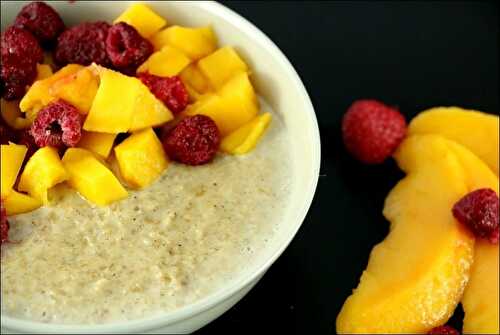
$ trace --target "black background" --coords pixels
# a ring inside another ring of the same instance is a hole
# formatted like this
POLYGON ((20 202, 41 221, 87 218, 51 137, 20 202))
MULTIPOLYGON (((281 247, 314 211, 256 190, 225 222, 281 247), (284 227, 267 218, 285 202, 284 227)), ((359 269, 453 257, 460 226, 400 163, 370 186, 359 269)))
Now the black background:
MULTIPOLYGON (((499 5, 493 2, 277 2, 224 1, 223 3, 253 23, 271 38, 291 61, 304 83, 314 104, 320 127, 322 144, 322 168, 316 196, 305 222, 293 242, 252 291, 227 313, 201 330, 198 334, 279 332, 286 334, 335 334, 335 319, 345 299, 356 285, 372 247, 383 239, 388 230, 388 225, 381 213, 385 196, 402 175, 392 160, 377 167, 364 166, 352 160, 344 151, 340 135, 340 121, 344 112, 354 100, 361 98, 375 98, 398 107, 409 119, 421 110, 437 105, 456 105, 498 114, 499 110, 499 5)), ((461 316, 459 311, 451 323, 460 328, 461 316)))

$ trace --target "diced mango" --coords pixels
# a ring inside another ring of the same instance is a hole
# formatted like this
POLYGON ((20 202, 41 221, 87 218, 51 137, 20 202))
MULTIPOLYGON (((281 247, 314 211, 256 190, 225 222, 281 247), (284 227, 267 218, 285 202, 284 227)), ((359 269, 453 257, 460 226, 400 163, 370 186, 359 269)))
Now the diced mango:
POLYGON ((37 64, 37 75, 35 81, 45 79, 53 75, 53 72, 51 66, 48 64, 37 64))
POLYGON ((220 148, 224 151, 231 154, 244 154, 254 149, 267 128, 272 118, 270 113, 265 113, 256 117, 250 122, 244 125, 228 135, 222 140, 220 148))
POLYGON ((9 216, 29 212, 39 207, 42 205, 41 201, 28 195, 21 193, 12 190, 10 194, 4 199, 4 203, 7 215, 9 216))
POLYGON ((69 64, 58 71, 46 79, 34 82, 33 84, 21 100, 19 105, 22 112, 26 113, 26 118, 33 122, 39 110, 55 99, 49 92, 51 85, 55 82, 64 77, 75 73, 82 69, 83 65, 73 64, 69 64))
POLYGON ((208 80, 205 76, 200 70, 196 64, 192 64, 187 67, 180 73, 180 77, 183 83, 187 86, 191 86, 196 92, 201 94, 206 93, 213 90, 212 89, 208 80))
POLYGON ((115 147, 114 151, 120 168, 121 175, 130 186, 136 188, 142 188, 150 184, 159 177, 159 175, 168 167, 168 160, 161 143, 152 128, 149 128, 133 134, 124 141, 115 147))
POLYGON ((188 115, 203 114, 208 116, 215 121, 220 131, 222 136, 227 135, 253 119, 258 114, 259 108, 258 101, 252 85, 248 77, 248 73, 240 72, 232 78, 215 94, 206 94, 198 101, 187 108, 184 114, 188 115))
POLYGON ((193 60, 197 60, 206 56, 213 52, 216 48, 217 41, 214 32, 210 26, 198 28, 190 28, 178 26, 173 26, 159 32, 152 36, 151 41, 156 51, 167 45, 169 45, 180 50, 193 60))
POLYGON ((62 78, 53 83, 48 92, 54 97, 60 98, 68 102, 74 106, 83 114, 88 114, 89 111, 96 94, 99 85, 97 76, 88 68, 84 68, 75 73, 62 78))
POLYGON ((84 197, 91 202, 103 206, 127 197, 128 193, 111 171, 93 155, 90 151, 79 148, 69 148, 63 157, 62 161, 68 173, 69 177, 68 182, 71 187, 75 189, 84 197))
POLYGON ((78 147, 86 149, 100 156, 105 159, 109 156, 115 139, 118 134, 113 134, 93 132, 89 132, 83 131, 82 137, 78 143, 78 147))
POLYGON ((19 145, 10 143, 7 145, 0 145, 0 167, 1 169, 0 174, 1 176, 0 181, 1 197, 3 198, 9 195, 16 180, 25 157, 28 148, 24 145, 19 145))
POLYGON ((138 68, 137 72, 148 72, 151 74, 163 77, 168 77, 176 75, 180 73, 191 61, 185 54, 178 50, 174 48, 169 46, 165 46, 160 50, 154 53, 138 68))
POLYGON ((189 102, 192 103, 201 100, 204 95, 205 94, 198 93, 197 90, 196 90, 188 84, 185 84, 185 87, 189 97, 189 102))
POLYGON ((153 11, 151 8, 144 4, 138 3, 133 4, 116 19, 115 19, 114 23, 121 22, 127 23, 135 28, 144 38, 148 38, 157 32, 167 24, 166 20, 153 11))
POLYGON ((7 101, 1 98, 1 106, 0 108, 2 117, 9 126, 15 129, 21 129, 28 128, 31 124, 31 120, 24 118, 19 108, 19 101, 13 100, 15 101, 7 101))
POLYGON ((153 95, 145 85, 141 84, 134 111, 130 128, 130 131, 134 131, 145 128, 158 126, 173 119, 173 114, 164 104, 153 95))
POLYGON ((48 190, 57 184, 67 180, 68 176, 64 167, 62 164, 56 149, 52 147, 42 147, 36 151, 27 163, 21 176, 18 187, 19 191, 23 191, 28 193, 31 196, 45 204, 49 204, 48 194, 48 190))
POLYGON ((215 89, 219 89, 231 78, 239 72, 248 72, 248 67, 246 64, 232 47, 226 46, 199 60, 198 65, 199 68, 215 89))

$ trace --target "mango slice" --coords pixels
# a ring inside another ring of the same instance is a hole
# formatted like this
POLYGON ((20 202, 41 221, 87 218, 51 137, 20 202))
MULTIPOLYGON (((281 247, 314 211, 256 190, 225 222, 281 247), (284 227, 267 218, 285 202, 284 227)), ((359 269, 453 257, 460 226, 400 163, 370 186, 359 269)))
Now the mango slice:
POLYGON ((270 122, 272 117, 270 113, 265 113, 256 117, 250 122, 244 125, 231 133, 224 138, 223 139, 220 146, 221 150, 227 153, 238 155, 247 153, 254 149, 257 144, 262 137, 270 122))
POLYGON ((83 131, 82 137, 78 143, 78 147, 86 149, 98 155, 104 159, 108 157, 110 153, 115 139, 117 134, 100 133, 94 132, 89 132, 83 131))
POLYGON ((81 114, 88 114, 89 111, 98 89, 98 79, 89 68, 84 68, 75 73, 62 78, 53 83, 48 92, 53 96, 65 100, 77 108, 81 114))
POLYGON ((42 205, 41 201, 28 195, 21 193, 12 190, 10 194, 4 199, 4 203, 7 215, 9 216, 29 212, 38 208, 42 205))
POLYGON ((169 46, 165 46, 160 50, 153 53, 137 70, 138 73, 143 72, 148 72, 151 74, 163 77, 167 77, 174 76, 180 73, 184 68, 190 64, 191 60, 185 55, 180 51, 174 48, 169 46))
POLYGON ((215 94, 206 94, 198 101, 187 108, 183 114, 188 115, 203 114, 208 116, 214 120, 223 136, 227 135, 253 119, 258 114, 259 108, 257 97, 246 72, 240 72, 232 78, 215 94))
POLYGON ((68 184, 80 193, 84 197, 91 202, 103 206, 127 197, 128 193, 109 169, 94 156, 90 151, 79 148, 69 148, 63 157, 62 161, 69 175, 68 184))
POLYGON ((247 72, 248 68, 247 64, 240 57, 233 47, 226 46, 199 60, 198 66, 201 71, 210 82, 215 89, 219 89, 232 77, 239 72, 247 72))
POLYGON ((200 70, 196 64, 190 64, 180 73, 180 77, 182 81, 186 86, 190 86, 192 89, 196 90, 197 93, 201 94, 206 93, 212 91, 212 88, 208 80, 200 70))
POLYGON ((168 159, 163 149, 162 143, 160 142, 152 128, 149 128, 133 134, 117 146, 114 149, 122 177, 131 187, 138 188, 143 188, 147 186, 157 179, 160 175, 168 166, 168 159))
POLYGON ((62 164, 56 149, 51 147, 43 147, 38 149, 28 161, 21 176, 18 187, 19 191, 27 192, 32 197, 44 204, 49 204, 48 194, 48 190, 57 184, 67 180, 68 176, 64 167, 62 164))
POLYGON ((12 143, 7 144, 9 145, 0 145, 0 180, 1 198, 5 198, 7 196, 12 192, 12 188, 16 180, 25 157, 28 148, 24 145, 19 145, 12 143))
POLYGON ((474 153, 481 159, 499 176, 499 119, 498 115, 492 115, 472 110, 467 110, 456 107, 436 107, 423 112, 416 116, 409 125, 408 131, 410 135, 415 134, 438 134, 462 144, 474 153))
POLYGON ((159 31, 162 28, 167 25, 167 21, 157 14, 151 8, 144 4, 138 3, 133 4, 116 19, 115 19, 114 23, 123 22, 127 23, 135 28, 144 38, 148 38, 159 31))
POLYGON ((23 129, 28 128, 31 124, 31 120, 24 118, 24 116, 21 112, 19 106, 19 101, 13 100, 15 101, 7 101, 1 98, 0 102, 1 104, 0 109, 2 117, 9 126, 15 129, 23 129))
POLYGON ((53 75, 53 72, 51 66, 47 64, 38 64, 36 65, 37 69, 37 75, 35 81, 45 79, 53 75))
POLYGON ((172 26, 161 31, 152 36, 151 41, 156 50, 159 50, 165 46, 169 45, 181 51, 193 60, 197 60, 211 54, 216 48, 217 41, 214 32, 210 26, 198 28, 190 28, 178 26, 172 26))
POLYGON ((152 94, 146 86, 141 83, 141 84, 135 104, 134 111, 129 131, 134 131, 150 127, 158 126, 173 119, 174 117, 171 111, 159 100, 152 94))
POLYGON ((359 285, 345 303, 337 319, 337 330, 338 334, 353 333, 371 334, 380 333, 425 333, 437 326, 444 324, 453 313, 461 297, 469 276, 470 267, 473 261, 473 251, 474 239, 453 217, 451 209, 455 202, 467 193, 466 176, 458 158, 447 144, 447 140, 442 137, 433 135, 409 136, 402 143, 395 154, 398 165, 408 174, 391 191, 385 202, 384 215, 391 223, 390 233, 385 240, 373 248, 368 265, 361 277, 359 285))

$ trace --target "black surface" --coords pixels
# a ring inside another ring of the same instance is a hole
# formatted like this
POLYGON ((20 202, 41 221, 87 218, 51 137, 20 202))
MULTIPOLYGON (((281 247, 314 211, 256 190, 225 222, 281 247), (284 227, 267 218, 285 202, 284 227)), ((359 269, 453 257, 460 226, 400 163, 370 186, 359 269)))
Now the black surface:
MULTIPOLYGON (((250 293, 230 311, 201 330, 197 334, 239 333, 243 331, 257 334, 267 331, 289 334, 335 334, 335 319, 345 299, 356 285, 372 247, 385 236, 389 227, 381 214, 384 198, 402 175, 392 161, 378 167, 366 167, 352 160, 344 151, 340 137, 340 120, 347 107, 357 98, 374 98, 399 106, 409 119, 424 108, 440 105, 457 105, 498 114, 499 110, 499 27, 499 5, 494 2, 329 2, 242 2, 223 2, 256 25, 276 43, 292 62, 308 90, 316 110, 322 136, 322 173, 315 198, 306 220, 291 245, 250 293)), ((459 327, 462 318, 457 314, 452 321, 459 327)))

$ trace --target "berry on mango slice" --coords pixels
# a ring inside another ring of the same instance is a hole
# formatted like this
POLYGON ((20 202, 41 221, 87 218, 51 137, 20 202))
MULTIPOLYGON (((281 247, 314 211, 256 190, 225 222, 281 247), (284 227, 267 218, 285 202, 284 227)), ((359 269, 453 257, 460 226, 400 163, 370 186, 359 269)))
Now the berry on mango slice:
POLYGON ((184 114, 190 116, 198 114, 202 114, 208 116, 216 122, 222 136, 227 135, 252 120, 258 114, 259 108, 258 100, 247 73, 242 72, 237 74, 232 78, 215 94, 206 94, 199 100, 187 108, 184 114))
POLYGON ((143 72, 147 72, 151 74, 163 77, 167 77, 174 76, 180 73, 184 68, 190 64, 191 60, 185 55, 180 51, 170 46, 165 46, 160 50, 155 52, 141 65, 139 67, 137 71, 138 73, 143 72))
POLYGON ((169 45, 181 51, 185 54, 192 60, 198 60, 212 53, 216 48, 217 42, 215 34, 210 26, 197 28, 190 28, 178 26, 172 26, 161 31, 152 36, 151 41, 156 50, 159 50, 165 46, 169 45))
POLYGON ((48 64, 37 64, 37 76, 35 80, 35 81, 40 80, 42 80, 48 78, 53 75, 53 72, 51 66, 48 64))
POLYGON ((162 28, 167 25, 167 21, 152 10, 151 8, 144 4, 138 3, 133 4, 118 17, 113 23, 124 22, 134 27, 144 38, 148 38, 155 34, 162 28))
POLYGON ((361 277, 359 285, 345 303, 337 319, 337 333, 424 333, 446 322, 453 313, 461 297, 469 276, 470 267, 473 260, 473 249, 474 239, 453 217, 451 210, 455 202, 467 193, 466 176, 458 158, 449 148, 445 139, 434 135, 412 136, 403 141, 395 154, 397 164, 408 174, 392 189, 385 202, 384 215, 391 223, 391 230, 385 240, 373 248, 368 265, 361 277))
POLYGON ((231 133, 224 138, 221 143, 221 150, 227 153, 238 155, 247 153, 254 149, 266 130, 272 118, 270 113, 265 113, 256 117, 250 122, 244 125, 231 133))
POLYGON ((133 188, 143 188, 147 186, 157 179, 162 172, 168 167, 168 159, 163 149, 162 143, 160 142, 152 128, 148 128, 133 134, 114 148, 116 158, 120 169, 120 173, 123 179, 133 188))
POLYGON ((117 134, 113 134, 92 132, 88 132, 84 131, 80 140, 77 146, 88 150, 98 155, 104 159, 108 157, 112 149, 113 144, 117 134))
POLYGON ((9 126, 15 129, 23 129, 27 128, 31 125, 31 121, 25 118, 21 112, 19 106, 19 101, 15 100, 11 101, 6 101, 8 100, 1 99, 1 106, 0 108, 2 117, 9 126))
POLYGON ((68 173, 69 177, 68 181, 69 185, 80 193, 84 197, 91 202, 103 206, 127 197, 128 193, 113 174, 108 167, 103 164, 90 151, 79 148, 69 148, 64 155, 62 161, 68 173))
POLYGON ((57 184, 67 180, 68 176, 64 167, 62 164, 57 151, 55 148, 46 146, 38 149, 28 161, 21 175, 18 187, 19 191, 27 192, 29 195, 45 204, 49 204, 48 194, 48 190, 57 184))
POLYGON ((40 207, 42 205, 41 201, 28 195, 12 190, 8 196, 4 200, 5 209, 8 216, 29 212, 40 207))
POLYGON ((23 145, 19 145, 12 143, 7 144, 9 145, 0 145, 0 162, 1 186, 0 184, 1 192, 1 197, 4 198, 8 196, 11 192, 18 175, 27 151, 27 147, 23 145))
POLYGON ((456 107, 436 107, 423 112, 416 116, 409 125, 408 130, 409 135, 416 134, 438 134, 455 141, 463 145, 473 152, 489 166, 498 177, 499 175, 499 116, 488 114, 472 110, 467 110, 456 107))
POLYGON ((62 99, 68 102, 77 108, 81 114, 88 114, 89 111, 96 94, 99 85, 97 76, 88 68, 83 68, 77 72, 64 77, 58 80, 52 84, 48 92, 54 97, 62 99))
POLYGON ((219 89, 232 77, 239 72, 248 72, 248 67, 238 54, 233 47, 226 46, 199 60, 198 65, 199 68, 215 89, 219 89))

